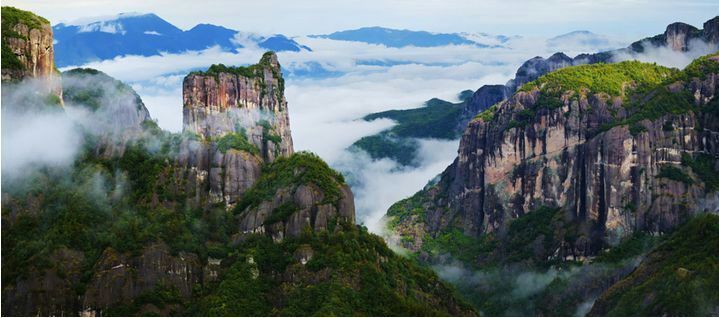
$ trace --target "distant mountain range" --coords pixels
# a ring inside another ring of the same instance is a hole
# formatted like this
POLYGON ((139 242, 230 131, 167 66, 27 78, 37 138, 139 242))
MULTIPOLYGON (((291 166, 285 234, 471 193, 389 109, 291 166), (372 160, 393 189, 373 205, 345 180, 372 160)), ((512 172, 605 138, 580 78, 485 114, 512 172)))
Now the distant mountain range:
POLYGON ((111 59, 118 56, 131 55, 150 56, 157 55, 163 52, 174 53, 196 50, 202 50, 215 45, 226 51, 235 51, 250 43, 267 50, 278 51, 298 51, 310 49, 283 35, 262 36, 247 34, 220 26, 209 24, 199 24, 187 31, 182 30, 154 14, 121 14, 114 18, 96 21, 86 24, 70 25, 62 23, 52 27, 55 39, 56 64, 60 67, 75 65, 80 65, 93 61, 111 59))
POLYGON ((423 47, 433 47, 451 45, 474 45, 480 47, 496 47, 506 42, 511 38, 501 35, 491 35, 483 33, 435 33, 424 31, 401 30, 386 28, 376 26, 374 27, 365 27, 357 29, 340 31, 324 35, 311 35, 310 37, 345 41, 360 42, 372 44, 380 44, 389 47, 399 48, 408 46, 423 47))
POLYGON ((547 40, 548 46, 553 47, 560 47, 569 43, 576 45, 582 46, 603 47, 609 46, 611 43, 608 37, 590 32, 585 30, 577 30, 579 31, 574 31, 551 38, 547 40))

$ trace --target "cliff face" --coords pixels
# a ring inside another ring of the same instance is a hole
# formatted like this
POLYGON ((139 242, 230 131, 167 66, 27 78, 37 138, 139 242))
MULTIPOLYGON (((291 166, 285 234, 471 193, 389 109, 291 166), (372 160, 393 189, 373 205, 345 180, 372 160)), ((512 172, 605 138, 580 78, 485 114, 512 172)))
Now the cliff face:
MULTIPOLYGON (((212 281, 212 264, 208 262, 204 269, 200 259, 196 254, 192 253, 181 252, 176 255, 172 255, 169 247, 162 242, 145 247, 138 256, 134 256, 129 253, 120 253, 110 248, 104 251, 95 266, 95 270, 82 298, 83 315, 90 315, 94 316, 104 314, 101 310, 122 304, 127 304, 141 296, 163 288, 176 291, 180 297, 189 298, 193 292, 193 288, 212 281)), ((219 262, 213 267, 219 267, 219 262)))
POLYGON ((61 97, 62 93, 59 80, 57 76, 54 62, 53 39, 52 29, 49 22, 45 19, 29 12, 16 9, 12 7, 2 7, 2 60, 2 81, 17 81, 27 78, 39 78, 44 80, 47 91, 61 97))
POLYGON ((244 131, 249 141, 261 150, 262 159, 270 162, 278 156, 289 156, 293 151, 286 101, 284 95, 284 81, 276 54, 269 52, 264 55, 258 64, 248 67, 225 67, 221 65, 213 65, 207 72, 193 73, 187 76, 183 82, 183 119, 184 131, 196 133, 204 139, 221 137, 229 133, 244 131), (278 139, 267 138, 275 135, 278 139))
MULTIPOLYGON (((457 159, 442 174, 438 184, 423 192, 428 202, 425 231, 432 235, 452 227, 458 227, 471 236, 498 231, 511 221, 543 206, 563 207, 567 217, 582 224, 583 231, 560 255, 594 255, 604 246, 635 231, 662 233, 675 227, 697 211, 719 209, 713 185, 703 181, 701 169, 690 169, 694 163, 717 155, 717 140, 714 133, 717 119, 712 111, 702 111, 715 105, 718 75, 713 68, 705 68, 706 73, 660 86, 648 93, 630 97, 587 90, 565 91, 555 97, 540 84, 519 92, 509 99, 482 113, 470 123, 461 140, 457 159)), ((405 235, 416 236, 409 218, 398 227, 405 235)), ((630 66, 626 63, 597 66, 603 68, 630 66)), ((640 84, 624 83, 622 92, 640 84)), ((712 56, 704 62, 715 65, 717 58, 712 56)), ((421 243, 415 240, 409 247, 416 250, 421 243)), ((669 76, 669 71, 661 70, 657 76, 669 76)), ((558 71, 559 77, 570 73, 558 71)))
POLYGON ((293 150, 286 100, 284 96, 284 82, 277 56, 271 52, 267 52, 257 65, 246 67, 226 67, 222 65, 214 65, 206 72, 195 72, 187 76, 183 82, 183 119, 184 131, 199 138, 184 141, 179 154, 179 163, 186 167, 185 176, 192 184, 197 204, 209 204, 221 202, 229 206, 237 204, 246 190, 255 183, 261 173, 261 165, 292 154, 293 150))
POLYGON ((696 40, 701 40, 710 45, 715 45, 719 44, 719 37, 716 36, 719 34, 719 16, 705 22, 701 30, 689 24, 678 22, 668 25, 664 33, 656 36, 632 43, 629 49, 635 52, 643 52, 647 44, 658 46, 665 46, 670 48, 675 51, 685 51, 689 50, 690 42, 696 40))
POLYGON ((317 157, 309 153, 299 152, 288 158, 281 158, 267 167, 255 186, 237 208, 239 225, 239 231, 236 240, 253 233, 264 233, 270 236, 276 241, 281 241, 286 237, 298 237, 307 229, 317 232, 328 230, 333 231, 342 224, 355 224, 355 214, 353 194, 341 175, 335 172, 317 157))

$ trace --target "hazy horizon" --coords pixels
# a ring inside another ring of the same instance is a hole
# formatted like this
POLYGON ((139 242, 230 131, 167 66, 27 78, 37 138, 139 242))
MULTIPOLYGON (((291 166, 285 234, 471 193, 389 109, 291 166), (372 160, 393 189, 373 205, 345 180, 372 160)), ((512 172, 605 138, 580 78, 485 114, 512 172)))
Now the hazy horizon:
POLYGON ((577 30, 585 30, 606 35, 635 37, 653 35, 670 23, 683 22, 701 28, 701 23, 713 17, 719 7, 719 3, 710 0, 672 1, 667 0, 659 1, 638 0, 626 1, 575 1, 557 0, 537 2, 533 1, 476 1, 460 0, 413 3, 406 1, 300 1, 286 2, 275 0, 258 2, 221 0, 208 2, 199 7, 187 2, 179 3, 167 0, 155 1, 86 1, 82 0, 66 1, 37 0, 31 1, 7 0, 3 4, 34 12, 49 19, 53 25, 98 17, 113 16, 124 12, 153 13, 184 30, 201 23, 215 24, 242 31, 267 34, 280 33, 293 36, 324 33, 370 26, 437 32, 482 32, 494 34, 537 36, 549 37, 577 30))

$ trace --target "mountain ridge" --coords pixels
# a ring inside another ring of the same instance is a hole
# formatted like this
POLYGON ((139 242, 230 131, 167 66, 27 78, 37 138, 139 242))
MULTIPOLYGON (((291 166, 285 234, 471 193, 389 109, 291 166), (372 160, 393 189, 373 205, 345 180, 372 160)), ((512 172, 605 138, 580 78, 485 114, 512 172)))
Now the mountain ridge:
POLYGON ((484 48, 497 47, 506 42, 509 38, 502 35, 496 36, 492 36, 482 33, 478 34, 460 33, 437 33, 425 31, 417 31, 405 29, 395 29, 376 26, 371 27, 362 27, 357 29, 337 31, 330 34, 318 35, 310 35, 309 37, 349 41, 362 42, 370 44, 380 44, 388 47, 399 48, 407 46, 426 47, 432 47, 448 45, 473 45, 484 48), (487 40, 492 43, 483 43, 479 40, 487 40))
MULTIPOLYGON (((244 48, 242 44, 234 40, 235 36, 241 32, 220 26, 206 23, 199 24, 187 30, 180 29, 153 13, 139 14, 119 15, 110 20, 104 20, 76 25, 61 23, 53 26, 56 42, 57 62, 60 67, 85 64, 92 61, 110 59, 120 56, 129 55, 153 56, 162 53, 180 53, 186 51, 199 51, 213 46, 217 46, 226 51, 234 51, 244 48)), ((279 35, 263 36, 250 35, 248 39, 261 48, 274 51, 299 51, 312 49, 301 45, 289 38, 279 35)))

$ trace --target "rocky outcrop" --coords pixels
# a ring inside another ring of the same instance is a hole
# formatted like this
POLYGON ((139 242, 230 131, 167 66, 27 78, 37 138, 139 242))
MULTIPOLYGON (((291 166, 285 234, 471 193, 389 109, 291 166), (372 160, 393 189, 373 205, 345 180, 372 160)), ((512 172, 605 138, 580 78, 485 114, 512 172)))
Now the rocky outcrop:
POLYGON ((187 183, 187 190, 194 199, 195 205, 203 205, 217 203, 222 203, 232 206, 241 200, 243 194, 259 179, 263 160, 256 154, 236 149, 229 149, 224 153, 218 149, 216 144, 195 140, 183 140, 178 157, 178 162, 181 167, 178 179, 183 180, 187 183))
POLYGON ((510 86, 504 85, 484 85, 472 94, 471 98, 466 101, 466 105, 462 111, 462 118, 457 127, 457 131, 463 132, 470 120, 478 113, 483 111, 497 103, 508 98, 514 91, 510 86))
POLYGON ((315 232, 338 229, 341 224, 355 224, 355 212, 353 194, 341 175, 333 170, 317 156, 307 152, 299 152, 288 158, 282 158, 267 167, 257 184, 248 194, 250 198, 243 202, 243 206, 239 206, 238 216, 239 232, 236 240, 253 233, 266 233, 276 241, 280 241, 287 237, 296 237, 308 230, 315 232))
POLYGON ((2 82, 18 81, 28 78, 35 78, 42 79, 42 86, 46 93, 51 93, 61 98, 62 93, 54 62, 53 35, 49 21, 32 13, 11 7, 2 7, 2 48, 3 52, 2 71, 2 82))
POLYGON ((693 26, 683 23, 673 23, 668 26, 665 32, 666 42, 667 47, 668 47, 675 51, 688 51, 688 43, 690 39, 695 38, 698 33, 699 35, 699 30, 693 26))
POLYGON ((556 70, 562 68, 573 65, 574 60, 565 54, 560 52, 561 53, 556 53, 546 59, 540 57, 536 57, 524 62, 517 71, 514 79, 509 84, 509 86, 513 87, 515 90, 525 84, 536 79, 540 76, 556 70))
POLYGON ((257 64, 247 67, 226 67, 222 65, 214 65, 206 72, 195 72, 188 75, 183 82, 183 122, 185 134, 198 137, 183 141, 178 158, 180 165, 184 167, 182 178, 190 182, 189 189, 194 195, 196 205, 223 203, 230 207, 239 202, 243 195, 259 178, 262 164, 272 162, 278 158, 291 155, 293 151, 286 100, 284 96, 284 82, 276 54, 268 51, 257 64))
POLYGON ((148 125, 155 125, 148 110, 140 97, 130 86, 99 71, 92 69, 77 68, 62 73, 63 100, 66 105, 83 108, 88 111, 92 124, 85 127, 92 135, 97 137, 96 149, 98 153, 107 158, 115 156, 122 156, 128 143, 142 137, 148 125))
POLYGON ((244 131, 249 141, 261 150, 262 158, 269 162, 278 156, 289 156, 293 151, 286 101, 284 95, 284 81, 276 54, 268 51, 257 64, 249 67, 226 67, 222 65, 214 65, 206 72, 191 73, 183 80, 183 126, 185 131, 200 135, 204 139, 219 138, 229 133, 244 131), (267 138, 274 135, 278 138, 267 138))
MULTIPOLYGON (((711 111, 687 111, 687 108, 703 109, 717 95, 719 74, 708 73, 702 76, 660 87, 647 95, 628 98, 600 93, 563 93, 553 106, 547 92, 537 88, 521 91, 471 122, 461 139, 458 157, 442 174, 438 184, 425 192, 431 203, 426 209, 426 231, 433 235, 447 228, 458 227, 471 236, 498 231, 511 221, 541 206, 563 207, 570 218, 582 224, 583 234, 567 246, 571 255, 594 255, 603 247, 635 231, 663 233, 675 227, 697 211, 719 209, 717 198, 708 185, 700 181, 699 172, 688 168, 687 160, 707 155, 712 158, 718 155, 715 132, 716 118, 711 111), (632 125, 613 125, 633 117, 626 105, 631 99, 643 103, 667 103, 679 109, 673 113, 665 113, 639 121, 632 125), (673 177, 662 171, 668 167, 679 176, 673 177), (692 99, 681 104, 681 98, 692 99)), ((413 228, 409 224, 398 228, 413 228)))
POLYGON ((243 213, 239 219, 240 234, 257 233, 266 233, 278 242, 287 237, 297 237, 306 229, 318 231, 339 229, 338 225, 342 222, 354 224, 355 214, 353 196, 349 186, 343 184, 340 189, 340 197, 334 202, 325 202, 326 195, 319 187, 310 183, 288 188, 284 188, 277 191, 270 200, 262 201, 258 206, 243 213), (286 213, 283 219, 282 213, 286 213))
POLYGON ((689 24, 678 22, 668 25, 664 33, 632 43, 627 50, 640 53, 646 49, 647 45, 651 45, 657 47, 668 47, 675 51, 689 51, 691 41, 700 40, 706 42, 708 45, 715 46, 719 45, 719 16, 705 22, 701 30, 689 24))
POLYGON ((6 316, 73 316, 78 314, 79 300, 75 295, 75 289, 82 277, 82 265, 85 260, 84 253, 66 248, 61 248, 53 251, 48 260, 50 264, 56 265, 45 269, 34 268, 31 275, 18 280, 15 284, 4 286, 2 294, 2 313, 6 316))
POLYGON ((95 265, 93 277, 87 285, 82 304, 83 315, 101 315, 103 310, 123 304, 127 305, 142 295, 152 293, 159 289, 166 289, 175 290, 179 293, 180 297, 187 298, 191 296, 195 286, 201 284, 204 280, 204 271, 199 257, 192 253, 180 252, 176 255, 172 255, 168 246, 163 243, 146 246, 137 257, 127 253, 120 253, 110 248, 105 251, 95 265))
POLYGON ((716 17, 705 22, 703 25, 702 35, 704 39, 710 43, 719 43, 719 16, 716 17))

